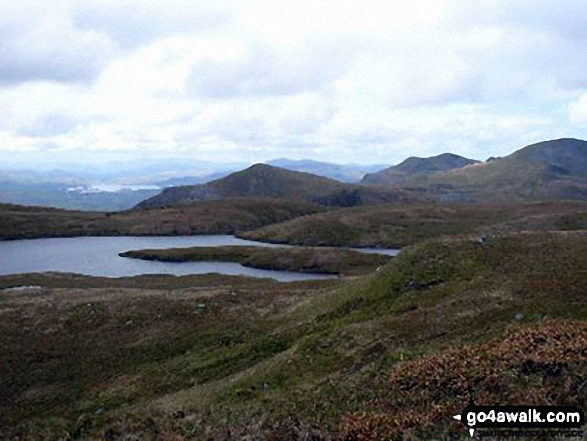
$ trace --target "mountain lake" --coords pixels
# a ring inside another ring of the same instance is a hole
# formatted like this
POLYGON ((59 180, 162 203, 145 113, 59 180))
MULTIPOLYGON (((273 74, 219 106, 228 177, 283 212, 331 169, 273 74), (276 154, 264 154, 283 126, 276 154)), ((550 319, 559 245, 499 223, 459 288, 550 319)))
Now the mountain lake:
MULTIPOLYGON (((271 278, 284 282, 338 277, 331 275, 268 270, 249 268, 238 263, 226 262, 162 262, 133 259, 120 257, 119 253, 129 250, 225 246, 266 246, 273 247, 281 246, 240 239, 230 235, 211 235, 209 236, 135 236, 52 238, 0 241, 0 275, 40 272, 62 272, 104 277, 125 277, 143 274, 165 274, 182 275, 216 273, 228 275, 240 275, 263 278, 271 278)), ((394 255, 400 250, 364 248, 356 251, 394 255)))

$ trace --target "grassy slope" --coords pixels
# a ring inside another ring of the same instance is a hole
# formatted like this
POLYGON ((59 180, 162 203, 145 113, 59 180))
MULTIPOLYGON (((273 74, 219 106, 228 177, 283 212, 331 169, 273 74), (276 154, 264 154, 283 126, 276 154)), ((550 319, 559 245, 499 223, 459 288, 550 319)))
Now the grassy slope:
POLYGON ((256 164, 246 169, 208 183, 192 186, 183 186, 165 189, 161 194, 144 201, 137 206, 142 207, 154 207, 175 205, 195 200, 204 200, 235 197, 264 197, 287 198, 297 200, 306 200, 315 195, 327 194, 339 191, 345 188, 346 184, 327 178, 306 173, 292 171, 263 164, 256 164))
POLYGON ((481 202, 500 201, 519 202, 545 200, 584 200, 587 196, 587 185, 585 167, 587 163, 587 142, 571 139, 563 139, 544 142, 525 147, 504 158, 492 162, 475 164, 443 173, 419 177, 402 183, 402 187, 408 187, 436 200, 451 201, 477 201, 481 202))
POLYGON ((103 235, 179 235, 202 234, 228 234, 294 218, 302 215, 316 213, 324 209, 315 205, 303 202, 281 201, 270 199, 253 199, 249 198, 202 202, 175 208, 134 210, 114 213, 93 213, 61 210, 57 209, 0 204, 0 238, 6 239, 44 237, 103 235))
POLYGON ((249 267, 275 270, 354 275, 369 273, 390 260, 389 256, 362 253, 356 251, 327 248, 277 248, 234 246, 226 246, 224 247, 204 247, 182 248, 159 250, 137 250, 121 253, 121 257, 126 257, 147 260, 155 260, 171 262, 202 261, 224 261, 237 262, 249 267))
POLYGON ((307 216, 240 234, 244 238, 270 242, 312 246, 362 246, 401 247, 418 241, 443 235, 522 231, 528 229, 546 230, 551 229, 571 230, 587 228, 587 203, 551 203, 516 204, 431 204, 389 205, 344 209, 307 216))
MULTIPOLYGON (((47 288, 42 292, 0 292, 2 363, 2 385, 10 394, 3 413, 5 433, 47 432, 79 438, 158 435, 159 439, 240 439, 249 436, 265 439, 335 439, 378 439, 397 436, 400 430, 418 440, 446 434, 463 437, 463 428, 451 422, 450 416, 468 402, 467 387, 473 387, 479 404, 544 404, 550 401, 587 406, 584 393, 587 343, 587 301, 584 280, 587 269, 587 232, 525 234, 492 238, 484 245, 469 237, 434 240, 409 247, 380 271, 353 281, 294 284, 204 286, 171 290, 116 288, 47 288), (550 322, 556 318, 574 322, 550 322)), ((30 283, 45 285, 38 278, 30 283)))
POLYGON ((418 180, 423 177, 432 174, 442 172, 479 162, 449 153, 445 153, 437 156, 426 158, 410 157, 399 164, 365 176, 361 182, 372 185, 384 185, 388 186, 400 184, 406 181, 413 181, 415 177, 418 180))

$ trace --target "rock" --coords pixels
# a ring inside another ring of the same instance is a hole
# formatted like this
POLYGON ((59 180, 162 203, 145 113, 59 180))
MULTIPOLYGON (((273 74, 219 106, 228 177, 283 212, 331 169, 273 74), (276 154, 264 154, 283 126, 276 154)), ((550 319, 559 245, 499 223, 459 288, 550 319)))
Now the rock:
POLYGON ((175 419, 183 419, 187 416, 186 415, 185 411, 181 410, 178 410, 172 413, 172 417, 175 419))

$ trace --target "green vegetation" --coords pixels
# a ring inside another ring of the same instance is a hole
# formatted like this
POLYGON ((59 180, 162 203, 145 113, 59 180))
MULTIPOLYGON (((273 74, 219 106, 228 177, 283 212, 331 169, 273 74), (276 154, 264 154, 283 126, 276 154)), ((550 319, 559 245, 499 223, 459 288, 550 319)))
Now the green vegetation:
POLYGON ((207 185, 176 188, 143 205, 153 207, 117 213, 87 213, 6 205, 0 206, 1 238, 89 235, 165 235, 235 233, 249 239, 315 246, 408 246, 394 259, 342 250, 234 247, 130 251, 128 257, 168 260, 227 260, 264 268, 341 273, 355 276, 293 283, 215 275, 177 277, 155 275, 113 279, 64 274, 29 274, 0 277, 0 438, 20 440, 229 440, 238 439, 340 441, 463 438, 466 429, 450 418, 467 404, 472 392, 478 404, 576 405, 587 410, 587 290, 587 204, 582 202, 512 203, 516 200, 584 198, 584 141, 562 140, 531 146, 505 158, 424 177, 412 187, 397 191, 346 184, 260 165, 207 185), (508 203, 448 204, 419 203, 352 206, 426 198, 449 200, 512 200, 508 203))
POLYGON ((191 277, 155 277, 114 280, 62 275, 43 275, 0 278, 0 286, 29 285, 24 290, 0 290, 0 382, 5 398, 0 404, 0 433, 4 438, 139 439, 185 440, 190 439, 401 439, 424 439, 463 436, 464 429, 450 418, 468 402, 468 387, 473 388, 478 404, 574 404, 586 408, 585 373, 587 366, 587 307, 584 276, 587 271, 587 234, 583 232, 537 232, 490 237, 483 243, 470 236, 450 237, 423 242, 408 248, 380 270, 362 278, 288 284, 239 278, 191 277))
POLYGON ((413 244, 419 241, 445 235, 464 234, 485 234, 515 232, 529 230, 578 230, 587 228, 587 203, 552 203, 515 204, 434 204, 386 205, 334 210, 309 216, 302 217, 283 223, 267 226, 257 230, 240 233, 240 237, 253 240, 309 246, 353 246, 394 248, 413 244))
MULTIPOLYGON (((390 176, 392 188, 417 193, 429 200, 472 202, 519 202, 557 200, 585 200, 587 196, 587 142, 575 139, 561 139, 538 143, 525 147, 508 156, 488 162, 473 164, 439 173, 421 174, 404 180, 400 183, 394 184, 394 175, 390 176)), ((382 181, 376 183, 385 183, 385 172, 382 181)))
POLYGON ((366 184, 377 185, 395 185, 416 179, 420 179, 424 176, 459 168, 480 162, 449 153, 444 153, 435 157, 425 158, 411 157, 396 166, 392 166, 378 172, 366 175, 361 182, 366 184))
POLYGON ((352 275, 366 274, 389 261, 389 256, 374 254, 367 254, 355 251, 330 248, 279 248, 236 246, 226 246, 222 247, 202 247, 149 250, 135 250, 119 254, 124 257, 147 260, 156 260, 170 262, 203 261, 222 261, 237 262, 249 267, 273 270, 352 275))
POLYGON ((76 236, 235 234, 246 239, 309 246, 381 247, 386 248, 402 247, 425 239, 454 234, 492 234, 531 230, 577 230, 587 228, 587 203, 578 202, 572 203, 490 204, 392 204, 328 210, 312 204, 282 200, 242 198, 212 201, 206 201, 175 207, 136 210, 114 213, 93 213, 0 204, 0 239, 76 236))
POLYGON ((303 202, 283 201, 272 199, 249 199, 209 201, 173 208, 134 210, 112 213, 96 213, 62 210, 47 208, 0 204, 0 238, 7 239, 46 237, 141 235, 185 235, 208 234, 229 234, 287 220, 307 214, 316 213, 324 209, 319 206, 303 202))

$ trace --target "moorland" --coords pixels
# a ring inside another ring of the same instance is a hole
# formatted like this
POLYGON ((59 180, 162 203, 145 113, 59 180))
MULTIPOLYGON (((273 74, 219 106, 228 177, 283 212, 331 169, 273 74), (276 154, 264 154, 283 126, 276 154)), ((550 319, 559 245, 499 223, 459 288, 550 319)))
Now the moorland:
POLYGON ((271 280, 213 274, 181 277, 156 275, 116 278, 102 278, 60 273, 23 274, 0 276, 0 438, 24 440, 48 439, 113 440, 229 440, 233 439, 310 440, 458 439, 467 434, 463 425, 451 418, 465 407, 472 393, 478 404, 576 405, 587 410, 587 196, 587 142, 561 139, 527 147, 507 157, 481 163, 443 155, 423 161, 414 160, 359 183, 342 182, 267 165, 255 166, 206 184, 170 188, 127 211, 103 213, 8 205, 0 206, 0 235, 7 240, 56 236, 224 234, 298 246, 279 248, 231 247, 128 251, 127 257, 173 261, 223 259, 266 268, 336 273, 338 278, 286 283, 271 280), (403 247, 395 258, 327 247, 368 247, 403 247))

